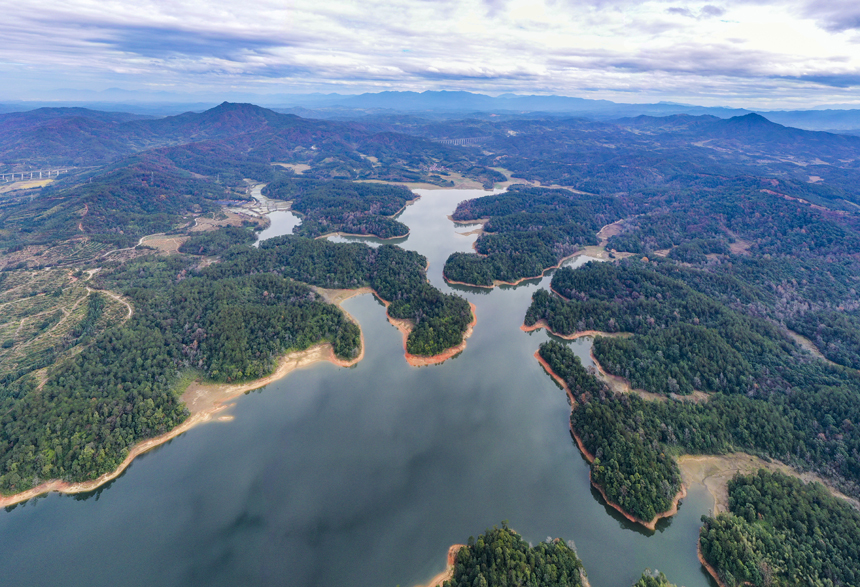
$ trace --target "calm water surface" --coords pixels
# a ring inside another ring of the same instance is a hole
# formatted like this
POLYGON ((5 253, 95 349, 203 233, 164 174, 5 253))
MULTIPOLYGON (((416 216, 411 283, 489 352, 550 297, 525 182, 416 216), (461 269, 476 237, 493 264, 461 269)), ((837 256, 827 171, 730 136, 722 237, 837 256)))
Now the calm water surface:
MULTIPOLYGON (((447 547, 504 520, 534 544, 551 536, 574 540, 594 587, 627 587, 648 567, 664 571, 672 582, 689 587, 713 587, 695 557, 699 519, 713 504, 702 486, 693 486, 678 515, 661 523, 656 533, 641 531, 605 505, 588 483, 588 467, 569 438, 567 398, 532 357, 547 333, 519 331, 533 291, 548 286, 549 278, 490 291, 446 286, 440 272, 449 253, 470 250, 474 227, 455 225, 446 219, 460 200, 485 195, 484 191, 421 191, 422 198, 398 217, 413 230, 402 246, 428 256, 433 285, 465 296, 477 306, 478 325, 463 354, 438 366, 411 368, 404 359, 400 333, 386 321, 384 307, 369 294, 350 299, 343 305, 361 324, 367 344, 365 360, 349 370, 323 363, 293 373, 284 379, 241 398, 230 411, 236 420, 203 425, 136 460, 123 476, 95 493, 78 496, 50 495, 0 513, 0 584, 7 586, 224 586, 247 585, 410 587, 444 569, 447 547)), ((587 364, 591 341, 569 343, 587 364)))
POLYGON ((258 235, 258 242, 276 236, 287 234, 292 234, 293 228, 301 224, 301 217, 290 211, 272 211, 268 215, 271 224, 258 235))

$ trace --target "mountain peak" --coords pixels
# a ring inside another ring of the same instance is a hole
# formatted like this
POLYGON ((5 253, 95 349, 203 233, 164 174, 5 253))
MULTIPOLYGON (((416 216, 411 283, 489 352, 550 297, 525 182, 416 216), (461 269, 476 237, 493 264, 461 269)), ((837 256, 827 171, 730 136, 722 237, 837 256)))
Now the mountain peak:
POLYGON ((753 112, 745 115, 737 116, 730 118, 726 121, 729 124, 741 125, 750 127, 757 126, 767 127, 783 126, 773 122, 761 115, 753 112))

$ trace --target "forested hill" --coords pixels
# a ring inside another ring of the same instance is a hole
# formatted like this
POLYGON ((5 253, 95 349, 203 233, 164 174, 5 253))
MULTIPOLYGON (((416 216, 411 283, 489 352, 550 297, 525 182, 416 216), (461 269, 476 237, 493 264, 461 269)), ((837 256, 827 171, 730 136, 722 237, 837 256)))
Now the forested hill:
POLYGON ((333 180, 326 181, 291 177, 285 177, 267 185, 263 193, 270 198, 292 201, 291 210, 302 215, 302 223, 294 229, 294 234, 310 237, 316 237, 333 232, 343 232, 351 234, 376 236, 385 239, 408 236, 409 227, 391 218, 416 196, 411 191, 402 186, 371 183, 362 183, 333 180))
MULTIPOLYGON (((619 395, 583 388, 578 399, 584 407, 573 411, 571 423, 589 451, 599 457, 592 466, 593 478, 627 510, 647 520, 647 513, 658 512, 681 482, 674 462, 656 466, 660 454, 702 453, 711 454, 740 450, 782 460, 800 468, 817 470, 856 495, 860 486, 860 436, 850 423, 860 418, 860 376, 854 371, 832 366, 803 354, 772 322, 743 313, 697 291, 677 278, 665 276, 643 264, 629 261, 618 265, 592 263, 575 270, 559 269, 551 285, 571 300, 543 291, 536 292, 526 318, 527 325, 543 318, 556 331, 565 335, 586 329, 635 332, 632 338, 596 338, 593 353, 606 371, 629 379, 633 387, 680 398, 672 402, 645 401, 634 395, 619 395), (708 401, 701 403, 682 401, 684 394, 695 390, 709 392, 708 401), (632 492, 633 483, 647 486, 632 492)), ((563 365, 575 363, 572 351, 553 347, 554 362, 563 365)))
POLYGON ((666 576, 661 572, 655 571, 651 573, 650 569, 645 571, 638 581, 632 587, 676 587, 675 585, 671 584, 666 576))
POLYGON ((371 287, 385 302, 390 302, 386 311, 393 318, 410 320, 414 326, 407 339, 407 351, 413 355, 432 356, 459 345, 473 317, 471 308, 466 300, 456 295, 442 293, 428 282, 426 276, 426 257, 390 244, 374 248, 359 243, 347 244, 333 243, 325 239, 313 240, 291 236, 283 236, 263 241, 258 249, 250 247, 231 250, 213 270, 226 274, 260 271, 272 272, 309 284, 327 288, 344 289, 371 287))
POLYGON ((117 468, 136 442, 169 431, 189 415, 174 390, 181 372, 190 370, 217 381, 233 381, 258 378, 270 374, 281 354, 322 342, 331 342, 338 356, 348 359, 358 355, 360 343, 359 329, 334 306, 325 303, 306 286, 272 274, 204 271, 194 276, 190 263, 180 258, 156 259, 145 257, 99 277, 101 285, 122 291, 134 304, 134 315, 125 324, 103 331, 81 352, 52 369, 41 389, 32 375, 5 382, 0 399, 0 492, 18 493, 51 478, 77 482, 92 479, 117 468))
MULTIPOLYGON (((565 543, 561 538, 549 539, 532 547, 504 521, 501 528, 493 527, 476 538, 470 536, 467 544, 458 549, 450 577, 441 587, 509 587, 518 585, 540 587, 580 587, 587 584, 586 571, 578 557, 572 540, 565 543)), ((673 587, 664 574, 647 569, 632 587, 673 587)))
POLYGON ((446 262, 443 275, 451 281, 489 287, 495 281, 514 282, 522 278, 540 276, 547 268, 557 265, 561 259, 572 254, 583 246, 598 244, 596 234, 599 229, 623 216, 623 204, 614 198, 578 194, 565 190, 512 186, 507 193, 468 200, 460 203, 452 216, 455 221, 471 221, 489 219, 484 226, 484 232, 475 243, 476 253, 453 253, 446 262))
POLYGON ((180 168, 210 175, 178 161, 185 153, 195 152, 195 158, 216 157, 229 169, 238 161, 267 165, 277 162, 310 165, 309 176, 321 179, 376 179, 398 181, 422 181, 444 185, 451 184, 429 169, 434 166, 462 173, 492 187, 493 181, 504 181, 504 176, 481 165, 473 153, 465 154, 460 150, 419 137, 380 131, 377 125, 305 119, 248 104, 224 103, 207 111, 154 119, 126 119, 104 113, 99 116, 82 116, 75 108, 47 115, 38 111, 0 116, 0 167, 2 171, 34 169, 51 166, 97 166, 120 162, 133 155, 160 151, 169 155, 180 168))
MULTIPOLYGON (((0 120, 0 172, 26 171, 55 166, 73 166, 44 187, 26 187, 0 195, 0 249, 15 250, 29 246, 46 246, 60 242, 94 242, 118 248, 133 247, 143 235, 181 231, 193 222, 193 216, 217 211, 226 200, 248 199, 246 178, 258 182, 286 185, 293 171, 274 163, 306 166, 303 179, 366 179, 450 185, 453 174, 490 184, 505 178, 454 148, 415 137, 376 132, 356 124, 302 119, 246 104, 224 104, 209 111, 151 120, 130 119, 113 116, 80 116, 81 112, 27 113, 7 117, 5 128, 0 120)), ((391 236, 405 235, 407 228, 386 217, 396 187, 381 195, 385 188, 342 187, 341 192, 352 194, 352 203, 342 212, 335 209, 345 202, 306 195, 307 234, 327 223, 337 225, 337 229, 391 236)))
POLYGON ((583 585, 584 570, 581 562, 572 548, 560 539, 540 543, 533 548, 503 522, 502 528, 493 528, 477 538, 470 537, 467 545, 458 550, 452 578, 443 583, 443 587, 499 587, 511 585, 526 585, 538 587, 579 587, 583 585))
POLYGON ((824 487, 817 483, 807 484, 782 474, 760 471, 754 475, 736 477, 728 483, 730 512, 713 517, 703 517, 704 524, 700 532, 701 555, 717 570, 721 582, 730 587, 745 585, 761 586, 804 585, 857 585, 860 580, 860 513, 848 504, 830 495, 824 487))
POLYGON ((755 313, 762 313, 813 340, 828 359, 855 368, 860 366, 860 342, 855 334, 860 327, 858 316, 860 267, 854 253, 860 249, 860 218, 854 213, 825 208, 829 201, 819 198, 824 192, 781 182, 744 179, 731 182, 715 190, 700 191, 696 197, 685 195, 665 199, 663 205, 622 223, 620 234, 609 239, 608 248, 645 255, 654 261, 663 256, 678 262, 671 270, 696 280, 703 292, 733 303, 742 303, 755 313))

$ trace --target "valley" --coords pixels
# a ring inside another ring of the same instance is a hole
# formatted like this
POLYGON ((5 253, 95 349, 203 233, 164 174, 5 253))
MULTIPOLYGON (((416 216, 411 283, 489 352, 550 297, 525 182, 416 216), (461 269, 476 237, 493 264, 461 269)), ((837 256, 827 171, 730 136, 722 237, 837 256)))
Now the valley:
POLYGON ((860 513, 860 346, 858 137, 786 128, 758 115, 641 117, 610 120, 529 116, 435 120, 379 114, 344 120, 307 119, 246 104, 225 103, 204 112, 152 118, 59 109, 0 115, 0 168, 69 165, 70 171, 45 184, 0 191, 0 505, 0 535, 12 546, 0 556, 15 585, 33 584, 35 570, 63 584, 270 584, 289 575, 304 585, 426 584, 452 544, 468 544, 455 555, 450 585, 473 581, 482 546, 465 539, 508 520, 485 536, 541 568, 545 557, 568 569, 564 580, 599 586, 636 584, 646 568, 659 568, 672 583, 694 586, 843 581, 860 572, 860 513), (115 545, 116 559, 89 566, 74 538, 95 552, 115 545), (53 139, 21 150, 22 136, 50 124, 53 139), (56 559, 37 566, 34 559, 47 535, 56 559), (131 580, 125 570, 146 564, 151 570, 131 580))

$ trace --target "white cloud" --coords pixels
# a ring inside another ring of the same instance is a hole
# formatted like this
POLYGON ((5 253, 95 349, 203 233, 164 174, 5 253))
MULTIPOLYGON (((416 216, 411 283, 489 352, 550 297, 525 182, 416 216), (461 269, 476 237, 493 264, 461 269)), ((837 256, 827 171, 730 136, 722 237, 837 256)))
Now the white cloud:
POLYGON ((287 0, 145 2, 72 0, 47 6, 37 0, 20 0, 6 7, 0 26, 0 75, 22 82, 5 91, 71 86, 85 87, 122 85, 132 89, 157 84, 192 90, 242 87, 252 90, 288 92, 348 87, 355 91, 379 89, 460 89, 491 92, 552 93, 637 101, 672 99, 703 103, 785 106, 814 102, 853 100, 850 87, 860 79, 860 53, 857 42, 860 12, 853 1, 825 0, 715 2, 567 0, 404 0, 364 2, 287 0))

